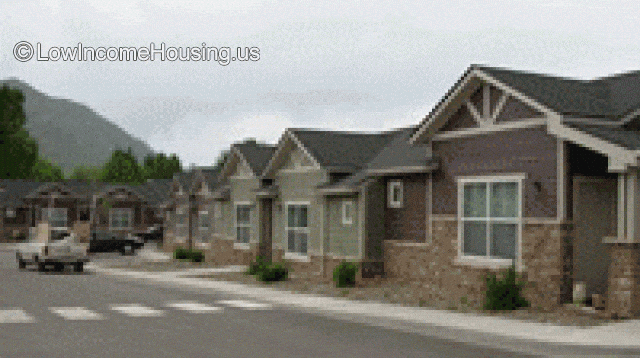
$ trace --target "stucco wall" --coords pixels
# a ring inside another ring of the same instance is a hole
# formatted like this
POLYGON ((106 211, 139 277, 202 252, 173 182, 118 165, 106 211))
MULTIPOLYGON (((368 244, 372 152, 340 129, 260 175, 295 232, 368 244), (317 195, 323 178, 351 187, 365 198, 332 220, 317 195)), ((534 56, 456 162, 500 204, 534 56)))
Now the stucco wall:
POLYGON ((275 200, 273 248, 277 247, 286 250, 287 246, 287 237, 285 232, 286 218, 286 204, 290 202, 297 203, 308 203, 308 224, 309 230, 308 253, 311 254, 319 255, 321 250, 321 239, 322 223, 321 219, 322 211, 321 198, 316 195, 316 187, 320 184, 325 182, 326 178, 325 172, 321 170, 291 171, 282 170, 276 174, 275 183, 278 187, 281 195, 275 200))

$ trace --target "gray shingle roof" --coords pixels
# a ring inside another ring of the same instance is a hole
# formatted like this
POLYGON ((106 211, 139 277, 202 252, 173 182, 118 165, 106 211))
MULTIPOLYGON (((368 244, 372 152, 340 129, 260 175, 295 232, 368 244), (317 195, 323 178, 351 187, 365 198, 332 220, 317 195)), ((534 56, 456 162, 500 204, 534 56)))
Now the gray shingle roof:
POLYGON ((394 132, 372 133, 345 132, 337 131, 302 129, 290 129, 291 132, 301 141, 303 145, 318 162, 323 167, 331 171, 340 172, 354 172, 364 167, 368 162, 372 160, 379 151, 387 145, 394 136, 394 132))
POLYGON ((426 145, 410 145, 409 138, 417 131, 417 126, 410 127, 397 130, 393 139, 390 144, 383 148, 367 166, 367 171, 372 172, 388 171, 399 170, 409 168, 414 168, 427 167, 428 154, 426 145))
POLYGON ((248 140, 241 143, 234 144, 234 147, 240 151, 249 165, 254 174, 258 176, 263 172, 276 150, 276 147, 272 145, 258 143, 252 140, 248 140))
POLYGON ((478 65, 471 65, 482 71, 552 109, 562 114, 572 116, 599 117, 613 119, 623 116, 631 111, 640 107, 640 71, 636 71, 587 81, 569 78, 563 78, 521 71, 478 65))
POLYGON ((626 148, 632 150, 636 150, 640 149, 640 132, 635 130, 626 129, 622 127, 611 126, 591 125, 571 123, 567 123, 568 126, 574 128, 591 135, 606 141, 626 148))
POLYGON ((5 189, 0 192, 0 207, 16 207, 24 204, 24 199, 27 195, 46 183, 20 179, 4 179, 0 181, 0 185, 5 189))
POLYGON ((154 179, 139 185, 130 187, 144 197, 148 204, 152 206, 158 206, 162 204, 169 199, 170 195, 170 190, 172 182, 172 179, 154 179))

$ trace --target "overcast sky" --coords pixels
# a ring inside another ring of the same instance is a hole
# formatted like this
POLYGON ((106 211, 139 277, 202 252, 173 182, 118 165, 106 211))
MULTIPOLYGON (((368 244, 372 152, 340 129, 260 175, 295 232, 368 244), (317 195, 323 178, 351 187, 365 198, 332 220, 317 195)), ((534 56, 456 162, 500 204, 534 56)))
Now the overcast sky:
POLYGON ((337 2, 244 0, 238 1, 134 1, 2 0, 0 4, 0 78, 17 77, 47 94, 84 103, 158 151, 178 154, 184 164, 211 165, 220 151, 247 136, 275 144, 286 127, 318 127, 335 129, 378 130, 417 124, 471 64, 476 63, 586 79, 640 68, 640 4, 636 1, 500 1, 341 1, 337 2), (159 47, 163 42, 166 48, 228 47, 234 55, 237 47, 254 47, 260 52, 258 61, 234 61, 225 66, 216 61, 161 61, 157 55, 154 61, 51 61, 53 48, 75 47, 80 43, 85 47, 159 47), (40 42, 42 58, 52 53, 49 61, 17 61, 13 49, 23 40, 35 47, 40 42))

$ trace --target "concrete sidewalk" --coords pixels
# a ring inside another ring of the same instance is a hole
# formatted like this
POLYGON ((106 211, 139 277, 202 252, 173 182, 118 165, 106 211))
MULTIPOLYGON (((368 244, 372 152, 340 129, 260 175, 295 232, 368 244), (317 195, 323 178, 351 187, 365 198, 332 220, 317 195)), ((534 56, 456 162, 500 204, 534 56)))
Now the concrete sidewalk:
MULTIPOLYGON (((96 265, 91 265, 86 268, 102 273, 122 277, 150 280, 196 289, 205 292, 221 292, 245 296, 283 306, 292 307, 309 311, 321 311, 336 316, 381 320, 406 323, 416 327, 444 327, 473 333, 494 335, 529 341, 537 341, 561 344, 629 348, 640 348, 640 321, 634 320, 602 326, 584 328, 537 323, 471 313, 462 313, 432 309, 409 307, 383 303, 357 301, 316 295, 291 293, 266 287, 260 287, 223 281, 184 277, 186 275, 193 275, 196 271, 152 273, 127 271, 118 269, 102 268, 96 265)), ((219 269, 204 269, 211 273, 219 269)))

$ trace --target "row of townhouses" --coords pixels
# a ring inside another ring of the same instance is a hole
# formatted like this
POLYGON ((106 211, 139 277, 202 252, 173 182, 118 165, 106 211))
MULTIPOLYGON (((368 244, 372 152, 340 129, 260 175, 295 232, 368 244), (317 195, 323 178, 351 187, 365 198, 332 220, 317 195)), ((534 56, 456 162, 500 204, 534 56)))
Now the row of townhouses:
POLYGON ((140 233, 161 228, 164 220, 164 206, 168 204, 171 180, 153 180, 141 185, 113 185, 95 181, 69 180, 61 182, 39 182, 27 180, 0 180, 0 241, 25 239, 29 237, 38 222, 47 221, 53 230, 76 231, 84 240, 88 238, 89 223, 93 224, 93 230, 126 233, 140 233))
POLYGON ((10 227, 6 221, 35 221, 57 202, 67 202, 66 219, 98 215, 102 224, 111 228, 144 226, 155 219, 164 221, 164 247, 167 251, 189 246, 204 250, 207 261, 223 264, 246 264, 260 254, 276 261, 287 260, 295 271, 330 280, 334 266, 344 259, 360 264, 360 281, 377 275, 419 283, 424 296, 444 302, 467 302, 478 307, 484 299, 485 274, 514 265, 529 283, 524 295, 534 307, 551 308, 571 300, 577 283, 584 285, 588 296, 596 294, 605 297, 608 310, 623 317, 640 314, 640 221, 637 212, 640 200, 639 166, 640 146, 640 71, 584 81, 472 64, 419 124, 380 133, 362 133, 288 128, 275 146, 246 141, 234 144, 221 169, 202 168, 179 174, 167 183, 148 183, 141 187, 107 187, 92 190, 70 184, 48 184, 13 195, 23 202, 10 220, 6 214, 3 231, 10 227), (117 204, 105 207, 95 203, 105 198, 117 204), (128 204, 115 198, 130 199, 128 204))
POLYGON ((535 307, 549 308, 571 301, 575 284, 585 284, 588 296, 596 293, 606 298, 607 309, 620 315, 636 315, 640 310, 640 221, 636 212, 639 203, 638 162, 640 143, 640 72, 633 72, 587 81, 472 65, 442 98, 422 122, 412 127, 377 133, 360 133, 288 128, 275 146, 246 142, 235 144, 220 173, 204 172, 174 179, 167 215, 166 250, 191 244, 206 250, 208 261, 245 265, 258 254, 290 262, 294 270, 330 278, 334 267, 343 259, 360 263, 362 280, 380 273, 390 278, 420 282, 425 296, 448 302, 464 300, 476 306, 482 303, 485 274, 514 264, 530 284, 525 293, 535 307))

